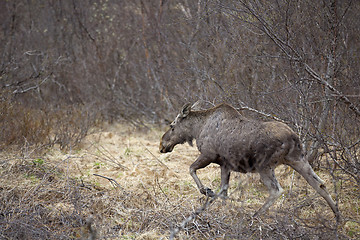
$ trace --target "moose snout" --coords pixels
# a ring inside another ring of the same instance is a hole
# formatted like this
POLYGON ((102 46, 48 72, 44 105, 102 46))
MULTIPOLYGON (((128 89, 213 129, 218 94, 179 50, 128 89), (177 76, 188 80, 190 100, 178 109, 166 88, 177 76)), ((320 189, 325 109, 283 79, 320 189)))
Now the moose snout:
POLYGON ((173 146, 172 145, 168 145, 164 146, 163 142, 161 142, 159 148, 160 153, 167 153, 172 151, 173 150, 173 146))
POLYGON ((166 153, 165 148, 162 143, 163 142, 160 142, 159 149, 160 153, 166 153))
POLYGON ((169 149, 161 145, 160 145, 159 149, 160 153, 165 153, 170 152, 169 149))
POLYGON ((163 145, 160 145, 159 148, 160 153, 165 153, 165 149, 161 146, 163 145))

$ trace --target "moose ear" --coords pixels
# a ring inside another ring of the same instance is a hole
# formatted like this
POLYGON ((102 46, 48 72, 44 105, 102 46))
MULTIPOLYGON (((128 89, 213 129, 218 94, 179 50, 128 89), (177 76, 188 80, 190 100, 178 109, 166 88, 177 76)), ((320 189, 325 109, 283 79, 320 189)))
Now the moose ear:
POLYGON ((197 111, 201 110, 200 103, 201 102, 199 99, 198 101, 194 103, 191 107, 191 110, 197 111))
POLYGON ((192 104, 188 103, 184 105, 180 113, 180 116, 183 118, 187 117, 191 110, 191 105, 192 104))

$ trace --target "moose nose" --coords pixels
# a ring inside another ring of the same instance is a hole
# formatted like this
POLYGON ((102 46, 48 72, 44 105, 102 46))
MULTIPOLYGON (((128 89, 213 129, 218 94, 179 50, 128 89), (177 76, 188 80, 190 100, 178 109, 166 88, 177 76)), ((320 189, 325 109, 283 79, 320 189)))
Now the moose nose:
POLYGON ((161 144, 159 147, 160 154, 161 153, 165 153, 169 152, 169 151, 168 147, 164 146, 161 144))
POLYGON ((165 149, 162 144, 162 142, 160 142, 159 149, 160 153, 165 153, 165 149))

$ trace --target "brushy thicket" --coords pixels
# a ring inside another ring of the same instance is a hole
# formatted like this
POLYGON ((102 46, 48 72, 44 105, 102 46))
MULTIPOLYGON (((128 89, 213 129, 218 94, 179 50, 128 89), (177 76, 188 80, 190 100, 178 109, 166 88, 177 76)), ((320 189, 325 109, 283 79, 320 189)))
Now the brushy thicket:
POLYGON ((35 148, 50 147, 57 144, 63 149, 70 149, 74 147, 85 137, 92 127, 96 125, 98 119, 96 114, 88 112, 84 106, 76 105, 61 106, 56 109, 52 106, 32 107, 26 104, 12 100, 11 95, 3 93, 0 97, 0 129, 1 133, 0 138, 0 151, 10 150, 14 147, 21 148, 25 146, 35 148))
POLYGON ((315 161, 323 154, 331 153, 333 163, 350 174, 356 182, 360 184, 359 144, 360 127, 359 123, 360 61, 359 53, 360 31, 360 5, 358 1, 259 1, 222 1, 212 0, 190 1, 185 0, 169 1, 105 1, 25 2, 19 1, 3 1, 0 6, 2 27, 0 31, 0 91, 10 93, 8 100, 0 99, 3 110, 1 128, 6 133, 1 136, 1 148, 10 144, 42 142, 46 144, 60 143, 65 149, 78 142, 98 116, 108 121, 124 119, 133 124, 158 123, 168 119, 185 103, 200 100, 210 106, 223 102, 228 102, 236 107, 251 110, 245 114, 261 119, 264 115, 279 118, 288 123, 300 135, 309 158, 315 161))

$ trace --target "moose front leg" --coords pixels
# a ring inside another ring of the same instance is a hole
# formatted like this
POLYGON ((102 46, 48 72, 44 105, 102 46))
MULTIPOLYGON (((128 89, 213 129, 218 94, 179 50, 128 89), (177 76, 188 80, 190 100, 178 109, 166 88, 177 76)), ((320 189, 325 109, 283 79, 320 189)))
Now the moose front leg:
POLYGON ((207 157, 203 155, 200 155, 196 161, 190 166, 190 174, 193 178, 197 186, 202 194, 212 197, 216 195, 214 193, 210 188, 204 187, 204 186, 201 182, 196 173, 197 170, 203 168, 207 166, 211 163, 213 162, 212 158, 207 157))

